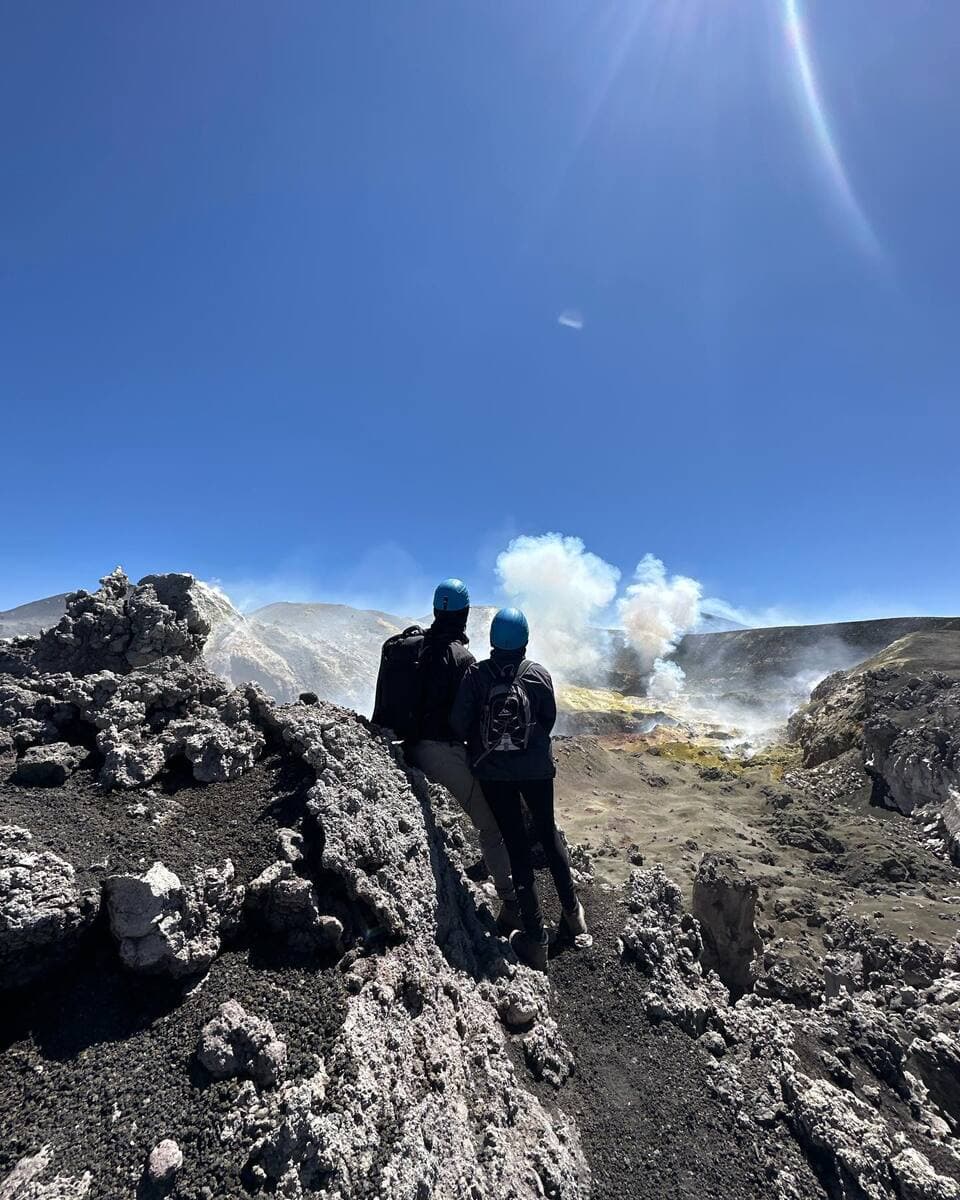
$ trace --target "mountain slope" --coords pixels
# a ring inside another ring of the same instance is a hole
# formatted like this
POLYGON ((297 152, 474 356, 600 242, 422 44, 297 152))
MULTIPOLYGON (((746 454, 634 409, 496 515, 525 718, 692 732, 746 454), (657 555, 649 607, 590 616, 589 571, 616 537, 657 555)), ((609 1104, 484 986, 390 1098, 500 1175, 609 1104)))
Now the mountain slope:
POLYGON ((43 629, 49 628, 56 624, 64 613, 67 593, 62 593, 25 604, 0 613, 0 639, 36 635, 43 629))

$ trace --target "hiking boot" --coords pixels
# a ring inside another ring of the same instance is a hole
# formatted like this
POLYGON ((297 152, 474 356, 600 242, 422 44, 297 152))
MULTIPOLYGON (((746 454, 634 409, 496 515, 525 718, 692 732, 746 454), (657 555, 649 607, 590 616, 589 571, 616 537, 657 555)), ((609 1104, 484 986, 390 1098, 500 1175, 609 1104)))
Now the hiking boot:
POLYGON ((484 858, 480 858, 465 868, 465 873, 470 880, 477 883, 482 883, 490 877, 490 873, 484 858))
POLYGON ((497 932, 502 936, 509 937, 512 932, 521 928, 521 919, 519 909, 516 902, 502 902, 496 921, 497 932))
POLYGON ((564 909, 561 920, 564 930, 578 948, 585 948, 591 946, 593 940, 587 928, 583 906, 578 900, 574 909, 568 911, 564 909))
POLYGON ((521 929, 510 935, 510 944, 520 961, 533 969, 546 972, 547 966, 548 946, 546 942, 535 939, 521 929))

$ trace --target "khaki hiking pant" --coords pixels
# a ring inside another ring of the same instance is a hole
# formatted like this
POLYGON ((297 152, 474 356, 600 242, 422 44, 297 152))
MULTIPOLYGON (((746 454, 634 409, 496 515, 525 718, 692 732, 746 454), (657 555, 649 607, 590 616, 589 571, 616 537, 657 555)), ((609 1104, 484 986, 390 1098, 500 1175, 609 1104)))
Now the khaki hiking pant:
POLYGON ((443 786, 452 794, 478 831, 481 850, 500 900, 513 905, 517 901, 511 876, 509 856, 498 824, 478 782, 471 772, 464 744, 429 740, 422 740, 405 750, 407 761, 422 771, 430 780, 443 786))

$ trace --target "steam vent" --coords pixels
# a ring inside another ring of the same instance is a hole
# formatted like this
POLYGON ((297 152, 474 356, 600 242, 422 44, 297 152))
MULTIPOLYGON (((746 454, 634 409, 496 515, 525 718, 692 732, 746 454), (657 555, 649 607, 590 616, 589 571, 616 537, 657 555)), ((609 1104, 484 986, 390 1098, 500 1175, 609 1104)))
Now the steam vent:
POLYGON ((313 696, 280 704, 255 683, 228 684, 210 668, 209 639, 224 628, 222 600, 188 575, 151 575, 133 586, 118 568, 94 594, 72 593, 56 625, 0 644, 0 1199, 143 1197, 222 1200, 250 1195, 404 1200, 771 1197, 781 1200, 959 1200, 960 1182, 960 674, 942 670, 955 630, 908 633, 860 664, 830 676, 791 721, 791 741, 751 757, 662 721, 639 731, 575 729, 557 742, 559 804, 594 941, 582 950, 557 940, 547 976, 521 966, 496 930, 492 888, 476 875, 474 834, 447 793, 404 764, 399 747, 357 713, 313 696))

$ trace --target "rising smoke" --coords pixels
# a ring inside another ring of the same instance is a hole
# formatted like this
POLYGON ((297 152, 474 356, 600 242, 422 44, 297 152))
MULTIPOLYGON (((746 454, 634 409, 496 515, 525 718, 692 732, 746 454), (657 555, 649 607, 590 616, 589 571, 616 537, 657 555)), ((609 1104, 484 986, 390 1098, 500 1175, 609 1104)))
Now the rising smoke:
POLYGON ((592 625, 614 600, 620 575, 618 569, 587 550, 579 538, 550 533, 538 536, 521 536, 512 540, 507 549, 498 556, 496 568, 503 593, 511 603, 524 609, 532 628, 530 654, 547 663, 560 679, 594 678, 602 665, 603 653, 592 625))
POLYGON ((700 620, 702 587, 695 579, 680 575, 668 577, 663 562, 650 554, 646 554, 636 568, 634 580, 618 603, 620 618, 629 642, 640 658, 641 669, 651 675, 647 694, 658 700, 667 700, 677 695, 683 686, 684 674, 681 667, 666 658, 677 646, 683 635, 695 627, 700 620))
MULTIPOLYGON (((531 655, 542 659, 564 681, 603 683, 610 666, 610 647, 595 627, 616 599, 621 571, 586 549, 580 538, 551 534, 516 537, 497 559, 497 571, 504 595, 512 603, 524 609, 531 624, 531 655)), ((699 623, 702 590, 698 582, 684 576, 668 577, 663 562, 648 553, 638 564, 633 580, 615 605, 628 642, 638 656, 642 673, 650 676, 649 694, 660 701, 676 695, 683 686, 683 671, 669 657, 683 635, 699 623)))

